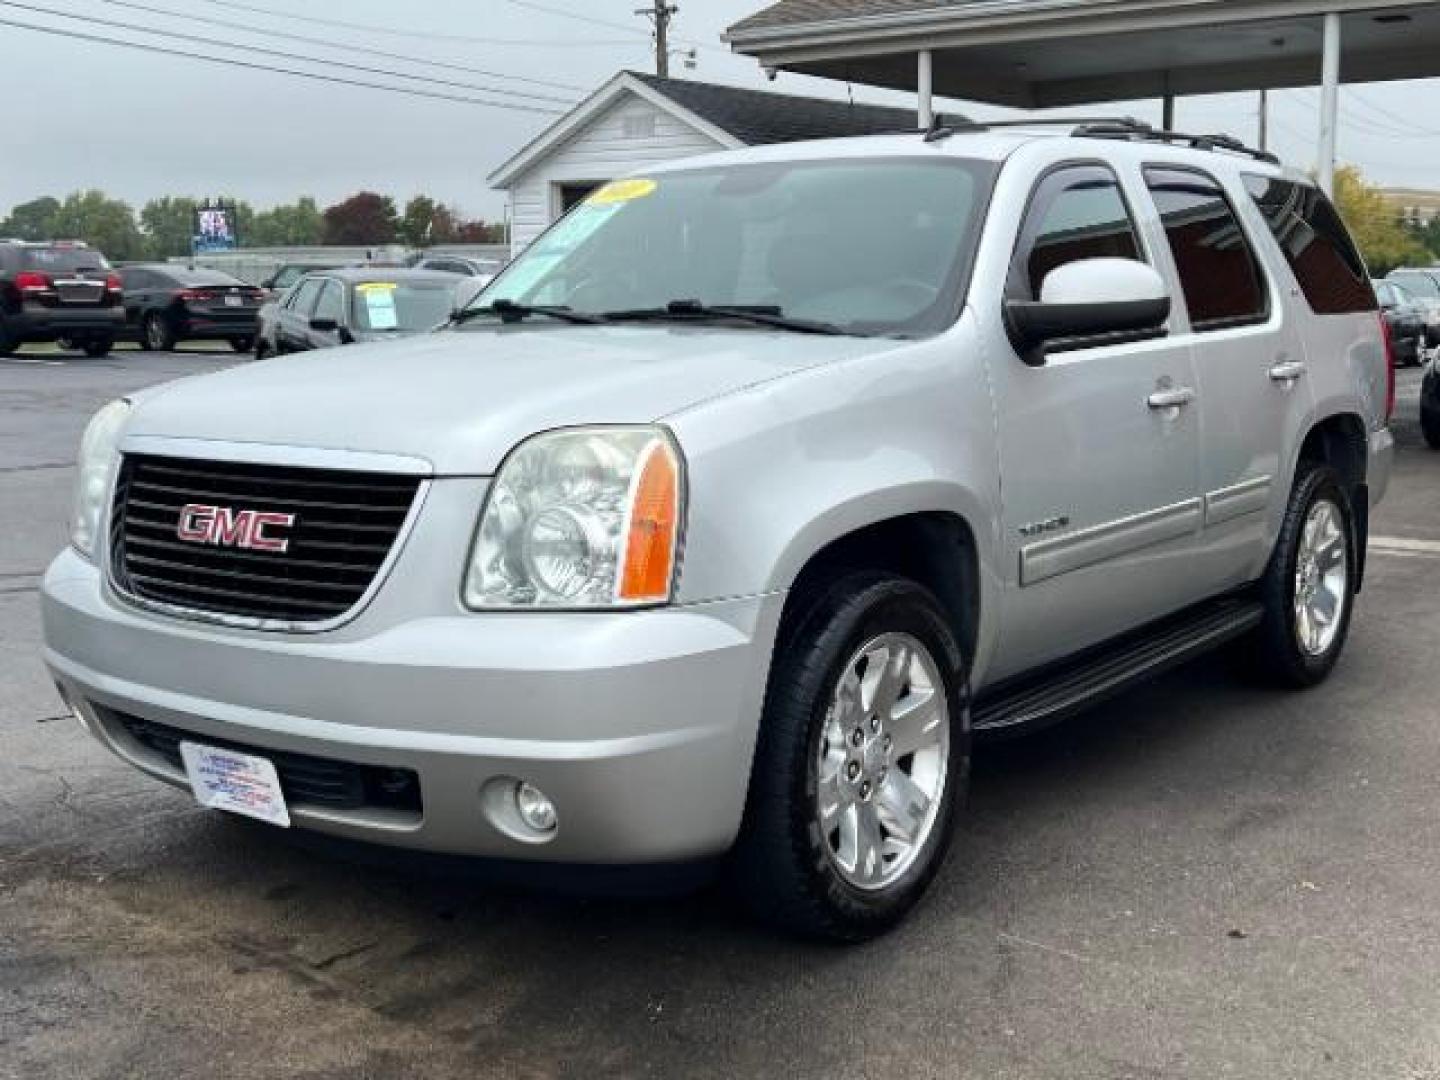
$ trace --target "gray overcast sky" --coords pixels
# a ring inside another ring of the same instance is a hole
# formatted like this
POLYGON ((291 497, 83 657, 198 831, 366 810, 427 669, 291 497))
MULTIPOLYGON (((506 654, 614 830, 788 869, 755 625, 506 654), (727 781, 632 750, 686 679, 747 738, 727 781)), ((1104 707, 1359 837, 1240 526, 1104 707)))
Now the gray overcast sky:
MULTIPOLYGON (((233 194, 262 207, 310 193, 326 204, 363 188, 405 197, 423 191, 491 220, 502 213, 503 198, 485 187, 485 175, 554 117, 394 94, 135 51, 0 26, 0 100, 6 101, 5 152, 0 164, 0 215, 29 198, 96 186, 137 206, 161 194, 233 194)), ((316 71, 327 70, 226 48, 240 44, 405 70, 462 83, 497 82, 450 68, 407 66, 350 51, 354 45, 591 90, 620 68, 651 65, 647 22, 632 14, 639 0, 349 0, 131 0, 147 7, 178 12, 169 18, 109 0, 23 0, 26 5, 212 39, 213 47, 85 23, 0 2, 0 19, 316 71), (301 19, 339 19, 436 38, 334 28, 301 19), (333 49, 265 36, 263 29, 327 39, 333 49), (253 27, 251 34, 198 22, 201 16, 253 27), (264 15, 235 6, 266 7, 289 15, 264 15)), ((1430 81, 1346 88, 1340 154, 1385 184, 1440 187, 1440 84, 1430 81), (1406 117, 1431 126, 1416 134, 1406 117)), ((708 81, 766 87, 753 61, 730 55, 717 38, 724 27, 764 5, 764 0, 681 0, 674 35, 700 45, 698 69, 681 74, 708 81)), ((1289 162, 1307 168, 1313 163, 1319 92, 1310 88, 1274 94, 1274 146, 1289 162)), ((1184 99, 1176 125, 1187 130, 1229 130, 1249 140, 1255 136, 1254 95, 1184 99)), ((773 88, 799 93, 844 94, 836 84, 783 74, 773 88)), ((502 80, 507 89, 577 99, 583 92, 502 80)), ((1104 108, 1158 121, 1156 103, 1104 108)), ((903 96, 857 87, 857 100, 907 101, 903 96)), ((434 86, 430 89, 469 97, 472 90, 434 86)), ((996 116, 999 110, 965 107, 974 116, 996 116)), ((376 79, 358 72, 331 71, 341 77, 376 79)))

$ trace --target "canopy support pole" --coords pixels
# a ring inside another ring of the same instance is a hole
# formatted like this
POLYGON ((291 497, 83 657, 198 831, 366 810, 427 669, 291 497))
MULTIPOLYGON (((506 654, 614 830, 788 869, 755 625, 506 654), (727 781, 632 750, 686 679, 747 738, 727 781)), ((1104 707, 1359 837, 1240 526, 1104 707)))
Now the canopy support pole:
POLYGON ((1340 69, 1341 65, 1341 17, 1339 13, 1328 13, 1324 17, 1321 112, 1317 165, 1321 189, 1328 195, 1333 196, 1337 149, 1340 69))
POLYGON ((931 50, 922 50, 918 53, 917 67, 918 120, 920 129, 928 130, 934 122, 933 95, 933 58, 931 50))

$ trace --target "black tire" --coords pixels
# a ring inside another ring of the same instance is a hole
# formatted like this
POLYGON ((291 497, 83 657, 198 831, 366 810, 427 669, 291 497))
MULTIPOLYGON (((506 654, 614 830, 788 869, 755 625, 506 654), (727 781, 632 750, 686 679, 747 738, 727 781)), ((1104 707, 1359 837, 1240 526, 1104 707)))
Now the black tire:
POLYGON ((745 817, 733 861, 733 880, 745 902, 760 919, 805 936, 852 942, 870 939, 895 926, 920 899, 944 860, 968 786, 970 759, 968 663, 940 605, 931 593, 912 581, 871 572, 849 573, 795 601, 804 605, 788 623, 774 661, 752 772, 745 817), (920 641, 936 663, 950 720, 949 751, 938 807, 929 832, 906 870, 882 889, 861 889, 845 880, 835 864, 817 812, 817 757, 833 691, 855 652, 878 635, 901 633, 920 641))
POLYGON ((141 339, 146 348, 155 351, 169 351, 174 348, 176 341, 174 331, 169 322, 162 313, 152 311, 145 316, 141 325, 141 339))
POLYGON ((257 361, 266 360, 271 354, 271 350, 268 344, 263 337, 257 337, 254 347, 254 359, 257 361))
POLYGON ((1426 376, 1422 384, 1420 412, 1420 424, 1423 436, 1431 449, 1440 451, 1440 370, 1432 369, 1426 376))
POLYGON ((233 351, 237 353, 246 353, 251 351, 256 346, 256 339, 252 336, 230 337, 229 343, 233 351))
POLYGON ((107 356, 112 350, 114 343, 113 338, 93 338, 85 341, 82 345, 83 352, 90 358, 101 358, 107 356))
POLYGON ((12 338, 5 332, 3 328, 0 328, 0 357, 8 357, 12 355, 19 346, 19 342, 12 338))
POLYGON ((1329 676, 1344 648, 1353 612, 1357 568, 1356 531, 1351 500, 1336 469, 1322 463, 1301 461, 1273 554, 1259 586, 1259 597, 1265 608, 1264 620, 1248 640, 1244 657, 1253 674, 1263 682, 1286 688, 1301 689, 1316 686, 1329 676), (1314 506, 1326 500, 1338 510, 1344 544, 1345 580, 1338 629, 1324 650, 1312 653, 1301 644, 1296 611, 1297 571, 1304 528, 1314 506))

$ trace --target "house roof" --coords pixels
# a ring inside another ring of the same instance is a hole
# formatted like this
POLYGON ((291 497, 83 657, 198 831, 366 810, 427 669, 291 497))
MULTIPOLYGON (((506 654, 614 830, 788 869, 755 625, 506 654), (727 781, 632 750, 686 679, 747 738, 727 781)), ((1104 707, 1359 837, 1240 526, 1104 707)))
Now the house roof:
POLYGON ((815 139, 864 135, 914 128, 918 123, 914 109, 855 104, 840 100, 809 97, 678 79, 662 79, 656 76, 633 72, 629 74, 684 108, 724 130, 746 146, 815 139))
POLYGON ((721 147, 731 148, 804 140, 873 134, 916 127, 917 119, 914 109, 855 104, 840 100, 806 97, 682 79, 666 79, 624 70, 531 141, 489 176, 492 187, 503 188, 626 94, 633 93, 711 137, 721 147))
POLYGON ((1342 82, 1393 80, 1440 75, 1440 4, 1400 0, 779 0, 730 27, 723 37, 737 50, 772 68, 905 90, 916 88, 916 52, 927 49, 933 56, 933 87, 937 94, 1027 109, 1152 97, 1314 85, 1320 73, 1322 14, 1342 13, 1342 82))

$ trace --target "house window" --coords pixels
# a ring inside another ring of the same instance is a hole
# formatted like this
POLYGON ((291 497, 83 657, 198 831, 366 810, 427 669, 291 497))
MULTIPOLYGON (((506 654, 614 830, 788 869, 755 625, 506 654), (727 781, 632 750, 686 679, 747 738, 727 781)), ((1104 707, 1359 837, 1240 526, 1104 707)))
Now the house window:
POLYGON ((628 114, 622 118, 622 134, 627 139, 645 139, 654 138, 656 131, 656 119, 654 114, 646 112, 628 114))
POLYGON ((573 183, 562 183, 557 185, 561 214, 567 212, 587 197, 601 185, 597 182, 577 182, 573 183))

